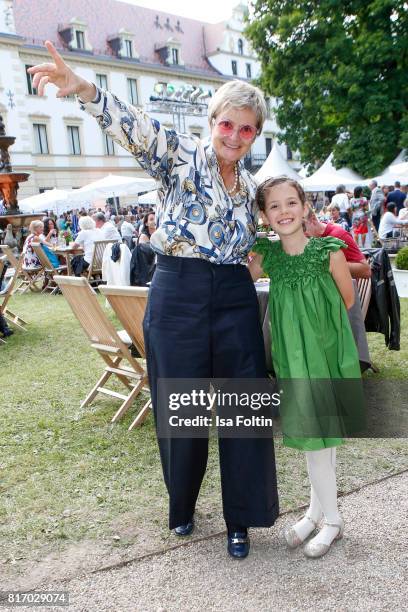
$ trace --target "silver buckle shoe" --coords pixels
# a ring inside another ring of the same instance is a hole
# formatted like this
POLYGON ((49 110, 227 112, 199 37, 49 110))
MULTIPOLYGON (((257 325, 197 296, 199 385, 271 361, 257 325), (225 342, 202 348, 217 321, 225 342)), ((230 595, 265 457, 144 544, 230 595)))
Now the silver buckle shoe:
POLYGON ((325 525, 333 527, 337 527, 339 530, 338 534, 335 537, 330 545, 322 543, 318 543, 311 541, 307 543, 303 549, 305 556, 309 558, 319 558, 323 556, 328 552, 331 547, 333 543, 339 540, 343 537, 344 531, 344 522, 341 518, 339 523, 329 523, 325 521, 324 524, 325 525))
MULTIPOLYGON (((294 528, 295 527, 291 527, 284 531, 284 536, 287 544, 289 548, 294 549, 300 546, 304 542, 306 538, 302 539, 297 533, 294 528)), ((313 531, 317 529, 318 523, 311 518, 307 513, 304 518, 311 522, 313 526, 313 531)), ((307 537, 309 537, 310 533, 307 537)))

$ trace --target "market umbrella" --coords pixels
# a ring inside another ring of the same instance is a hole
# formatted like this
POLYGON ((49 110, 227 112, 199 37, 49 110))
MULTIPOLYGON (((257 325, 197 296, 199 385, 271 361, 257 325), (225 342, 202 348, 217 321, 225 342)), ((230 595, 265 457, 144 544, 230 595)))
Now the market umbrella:
POLYGON ((154 179, 131 177, 115 175, 108 175, 108 176, 88 184, 74 192, 73 199, 77 204, 81 203, 90 202, 97 199, 104 199, 113 197, 137 195, 138 193, 148 191, 158 185, 154 179))
POLYGON ((158 199, 158 194, 157 189, 152 191, 151 191, 141 196, 139 196, 138 200, 138 204, 145 205, 154 205, 157 203, 158 199))
POLYGON ((34 195, 19 201, 18 205, 21 212, 24 213, 32 213, 44 211, 52 211, 58 215, 68 210, 72 209, 72 195, 73 191, 71 190, 52 189, 44 191, 43 193, 34 195))

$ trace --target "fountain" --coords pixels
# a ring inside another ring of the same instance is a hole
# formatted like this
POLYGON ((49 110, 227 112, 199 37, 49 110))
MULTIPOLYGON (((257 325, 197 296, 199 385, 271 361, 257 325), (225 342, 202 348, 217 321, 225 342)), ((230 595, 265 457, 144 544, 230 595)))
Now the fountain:
POLYGON ((6 210, 5 214, 0 214, 0 228, 4 229, 7 225, 11 223, 14 229, 18 229, 21 233, 21 229, 29 224, 33 219, 40 219, 43 215, 35 214, 24 214, 20 213, 18 206, 17 194, 19 183, 27 181, 30 173, 20 172, 13 172, 11 164, 8 149, 15 141, 15 137, 7 136, 5 132, 5 128, 2 117, 0 115, 0 194, 3 200, 3 205, 6 210))

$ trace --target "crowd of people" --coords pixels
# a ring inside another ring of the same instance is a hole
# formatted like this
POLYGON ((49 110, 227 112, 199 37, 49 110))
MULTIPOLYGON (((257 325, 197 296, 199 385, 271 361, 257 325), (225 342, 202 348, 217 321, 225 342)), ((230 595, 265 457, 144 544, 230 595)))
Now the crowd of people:
POLYGON ((155 231, 155 213, 151 207, 137 206, 120 209, 119 214, 114 213, 108 204, 104 213, 101 209, 85 211, 85 209, 71 211, 57 217, 51 213, 42 220, 32 221, 29 227, 29 233, 24 243, 23 252, 24 261, 23 265, 25 269, 34 269, 42 266, 32 246, 33 241, 41 244, 52 264, 57 268, 60 264, 58 257, 51 249, 60 243, 65 244, 67 237, 71 242, 73 247, 79 247, 83 249, 84 253, 73 258, 72 265, 75 274, 80 275, 88 268, 91 262, 94 242, 98 240, 114 240, 126 243, 131 251, 138 243, 149 243, 151 234, 155 231))
POLYGON ((319 220, 336 224, 352 234, 357 244, 363 248, 369 246, 367 237, 370 233, 370 226, 373 233, 377 233, 380 240, 396 237, 400 236, 401 230, 408 220, 408 185, 402 185, 398 180, 392 186, 386 185, 380 187, 376 180, 372 180, 367 188, 360 186, 355 187, 353 193, 347 191, 344 185, 337 186, 336 192, 318 211, 319 220))

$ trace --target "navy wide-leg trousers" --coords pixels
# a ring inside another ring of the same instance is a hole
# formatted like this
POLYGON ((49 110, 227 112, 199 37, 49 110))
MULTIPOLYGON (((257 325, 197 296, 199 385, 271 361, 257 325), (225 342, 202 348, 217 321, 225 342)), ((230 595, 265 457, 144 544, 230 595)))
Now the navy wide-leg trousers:
MULTIPOLYGON (((157 423, 157 379, 164 378, 266 378, 265 354, 256 293, 249 272, 244 265, 215 265, 204 260, 159 255, 150 291, 144 322, 144 331, 149 379, 155 416, 157 423)), ((269 438, 219 438, 219 448, 224 518, 228 524, 259 527, 271 526, 279 514, 273 439, 269 438)), ((198 438, 158 438, 164 478, 169 494, 169 529, 188 522, 192 517, 207 463, 208 439, 198 438)))

